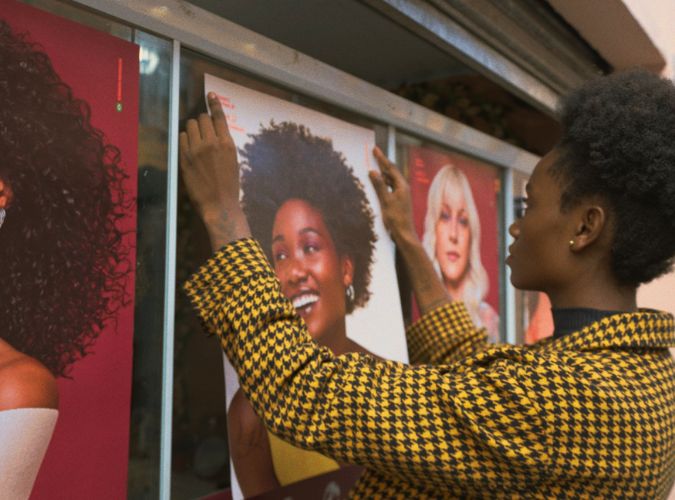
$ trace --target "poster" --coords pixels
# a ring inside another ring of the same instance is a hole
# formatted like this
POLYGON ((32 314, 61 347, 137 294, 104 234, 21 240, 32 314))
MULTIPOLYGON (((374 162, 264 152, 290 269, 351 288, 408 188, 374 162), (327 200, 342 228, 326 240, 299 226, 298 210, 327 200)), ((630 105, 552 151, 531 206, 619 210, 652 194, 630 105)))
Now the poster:
POLYGON ((407 158, 415 228, 449 293, 453 299, 463 301, 476 324, 487 329, 489 340, 499 341, 499 285, 498 206, 500 183, 498 169, 456 154, 442 152, 428 148, 410 146, 407 150, 407 158))
MULTIPOLYGON (((408 362, 394 259, 394 247, 383 226, 376 195, 367 175, 368 170, 375 167, 373 158, 374 132, 277 98, 205 74, 205 93, 215 91, 223 105, 234 141, 240 153, 242 202, 254 237, 259 239, 280 280, 282 291, 293 302, 315 340, 337 352, 367 352, 382 358, 408 362)), ((260 427, 261 423, 250 421, 251 408, 239 390, 236 375, 226 359, 226 391, 234 499, 261 493, 325 472, 334 472, 340 466, 320 455, 308 456, 301 450, 293 449, 265 431, 257 444, 266 449, 254 459, 247 452, 242 435, 260 427)))
POLYGON ((34 342, 54 342, 54 366, 59 367, 57 381, 59 402, 58 420, 31 494, 32 499, 117 499, 126 497, 131 387, 135 250, 138 99, 138 49, 135 45, 23 4, 0 0, 1 53, 0 84, 4 113, 0 111, 0 149, 3 160, 0 175, 14 191, 0 233, 2 266, 7 285, 0 288, 0 335, 20 351, 23 337, 34 334, 34 342), (73 334, 84 335, 63 340, 70 323, 83 321, 73 334), (40 328, 25 328, 26 321, 47 318, 40 328), (21 292, 33 283, 41 283, 30 298, 21 292), (33 260, 27 271, 15 270, 26 257, 33 260), (22 302, 33 314, 14 315, 22 302), (2 307, 15 300, 14 308, 2 307))

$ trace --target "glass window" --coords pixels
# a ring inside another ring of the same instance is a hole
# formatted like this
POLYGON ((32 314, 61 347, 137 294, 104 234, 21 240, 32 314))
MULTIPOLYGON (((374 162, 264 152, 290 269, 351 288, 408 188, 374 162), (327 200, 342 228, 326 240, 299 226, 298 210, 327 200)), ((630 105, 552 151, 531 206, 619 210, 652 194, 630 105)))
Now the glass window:
POLYGON ((134 354, 128 495, 128 499, 142 499, 157 498, 159 494, 159 464, 162 397, 162 362, 164 315, 165 278, 168 139, 170 78, 172 43, 139 30, 134 30, 134 42, 140 46, 139 148, 136 292, 134 354))
MULTIPOLYGON (((516 290, 515 295, 516 337, 516 344, 530 344, 553 334, 553 322, 551 312, 551 305, 547 295, 541 292, 516 290)), ((513 195, 514 219, 520 217, 525 207, 526 192, 524 188, 530 176, 518 171, 513 171, 513 195)))
MULTIPOLYGON (((218 340, 205 335, 197 318, 183 293, 178 290, 176 299, 174 404, 172 494, 177 498, 193 498, 230 487, 230 463, 227 442, 227 416, 222 352, 218 340)), ((221 63, 185 49, 181 55, 180 117, 182 128, 187 118, 194 117, 204 110, 204 77, 205 73, 266 94, 307 107, 375 131, 376 142, 382 149, 386 146, 387 128, 368 121, 321 102, 269 84, 230 68, 221 63)), ((211 250, 206 231, 192 207, 182 185, 179 189, 178 215, 177 271, 176 276, 178 288, 210 255, 211 250)))

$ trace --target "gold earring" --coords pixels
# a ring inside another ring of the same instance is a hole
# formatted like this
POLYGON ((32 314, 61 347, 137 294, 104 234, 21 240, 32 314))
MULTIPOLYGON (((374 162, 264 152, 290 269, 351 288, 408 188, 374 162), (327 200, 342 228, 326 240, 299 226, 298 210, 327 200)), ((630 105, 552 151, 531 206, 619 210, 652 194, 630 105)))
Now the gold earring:
POLYGON ((572 248, 574 247, 575 241, 573 240, 569 240, 569 247, 572 248))

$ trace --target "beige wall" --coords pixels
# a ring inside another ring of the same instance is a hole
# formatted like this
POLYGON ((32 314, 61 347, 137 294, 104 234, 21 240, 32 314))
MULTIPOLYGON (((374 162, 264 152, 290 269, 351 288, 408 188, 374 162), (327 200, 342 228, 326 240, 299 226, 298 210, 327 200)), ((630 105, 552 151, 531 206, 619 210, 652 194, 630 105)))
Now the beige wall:
MULTIPOLYGON (((649 35, 666 60, 666 66, 663 71, 663 75, 675 79, 675 0, 623 0, 627 7, 649 35)), ((650 307, 669 311, 675 315, 675 273, 670 274, 642 287, 638 294, 638 304, 643 307, 650 307)))
POLYGON ((638 22, 640 23, 664 57, 666 61, 666 66, 663 71, 663 74, 671 78, 675 77, 675 0, 623 0, 625 4, 638 22))
MULTIPOLYGON (((643 0, 624 0, 629 9, 651 37, 654 43, 662 53, 667 63, 662 75, 675 79, 675 0, 651 0, 647 2, 643 0)), ((675 314, 675 272, 674 272, 640 288, 638 295, 638 304, 643 307, 651 307, 668 311, 675 314)), ((669 500, 675 500, 675 487, 669 496, 669 500)), ((675 348, 670 351, 675 355, 675 348)))

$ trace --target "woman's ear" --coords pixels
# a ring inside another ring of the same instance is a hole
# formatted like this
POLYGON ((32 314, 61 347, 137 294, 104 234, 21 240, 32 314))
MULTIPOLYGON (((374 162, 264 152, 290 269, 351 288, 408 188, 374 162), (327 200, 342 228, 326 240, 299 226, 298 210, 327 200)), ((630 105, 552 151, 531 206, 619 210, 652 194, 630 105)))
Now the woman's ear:
POLYGON ((604 207, 598 204, 584 204, 579 207, 580 217, 573 240, 574 243, 569 245, 572 251, 579 251, 597 242, 607 226, 607 213, 604 207))
POLYGON ((341 267, 343 282, 344 287, 346 288, 353 284, 354 270, 354 266, 352 257, 348 256, 343 256, 341 259, 341 267))

